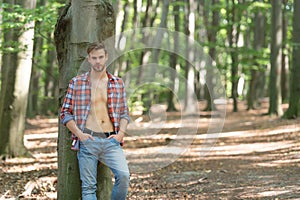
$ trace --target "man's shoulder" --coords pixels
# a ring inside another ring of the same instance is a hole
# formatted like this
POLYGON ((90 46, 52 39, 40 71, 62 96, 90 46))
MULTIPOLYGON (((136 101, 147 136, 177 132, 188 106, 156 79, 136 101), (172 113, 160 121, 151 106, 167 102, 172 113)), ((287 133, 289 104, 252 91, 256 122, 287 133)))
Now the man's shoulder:
POLYGON ((119 77, 114 75, 109 72, 107 72, 108 77, 110 80, 117 81, 121 81, 122 83, 122 78, 119 77))
POLYGON ((76 82, 80 81, 84 81, 88 79, 89 73, 90 72, 85 72, 87 73, 80 74, 72 78, 71 81, 76 82))

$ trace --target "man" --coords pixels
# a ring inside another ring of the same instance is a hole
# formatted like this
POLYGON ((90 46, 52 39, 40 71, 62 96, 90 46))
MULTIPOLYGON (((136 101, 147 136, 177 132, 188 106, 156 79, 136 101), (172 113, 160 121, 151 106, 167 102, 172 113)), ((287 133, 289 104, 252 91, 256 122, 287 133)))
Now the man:
POLYGON ((129 171, 125 156, 120 145, 123 140, 129 119, 129 113, 126 101, 126 97, 123 80, 107 72, 106 68, 106 63, 108 59, 108 54, 103 43, 93 43, 87 48, 88 60, 91 66, 91 70, 83 75, 76 76, 70 81, 65 99, 60 114, 61 121, 72 133, 73 139, 72 148, 78 150, 77 156, 79 165, 82 193, 82 200, 96 199, 97 179, 97 165, 99 160, 109 167, 115 175, 115 183, 112 191, 112 195, 111 199, 118 200, 126 199, 129 185, 129 171))

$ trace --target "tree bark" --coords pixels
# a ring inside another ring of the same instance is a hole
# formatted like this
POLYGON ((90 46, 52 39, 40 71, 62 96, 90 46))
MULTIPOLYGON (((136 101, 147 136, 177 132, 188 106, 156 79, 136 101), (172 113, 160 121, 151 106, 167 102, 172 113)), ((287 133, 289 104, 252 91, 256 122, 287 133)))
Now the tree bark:
MULTIPOLYGON (((86 49, 89 44, 96 41, 102 41, 114 35, 115 25, 114 13, 113 8, 110 2, 105 0, 83 0, 79 1, 72 1, 68 3, 62 12, 56 25, 55 34, 55 43, 57 52, 57 56, 59 64, 59 101, 61 106, 70 79, 78 74, 77 72, 81 73, 89 69, 79 69, 79 67, 86 57, 86 49)), ((80 198, 81 194, 78 165, 77 162, 76 152, 70 150, 71 144, 71 135, 65 126, 59 124, 58 149, 58 199, 71 200, 80 198)), ((112 187, 112 183, 110 171, 103 164, 103 168, 100 172, 98 168, 98 190, 97 195, 103 199, 110 199, 110 192, 112 187)), ((108 48, 113 48, 112 44, 106 44, 108 48)))
POLYGON ((281 106, 281 90, 280 79, 281 75, 282 53, 282 0, 271 0, 272 8, 272 22, 271 26, 272 30, 271 37, 271 68, 270 75, 269 92, 270 96, 269 115, 275 114, 276 115, 281 116, 283 113, 281 106))
POLYGON ((187 39, 185 47, 186 58, 188 58, 185 63, 185 73, 186 83, 185 88, 184 113, 187 114, 192 114, 194 113, 196 109, 195 104, 196 104, 195 99, 196 101, 195 90, 195 84, 194 86, 195 80, 195 70, 191 62, 194 63, 195 59, 194 47, 195 33, 195 18, 196 4, 194 0, 189 0, 187 3, 185 11, 186 15, 185 16, 185 34, 187 35, 186 39, 187 39))
MULTIPOLYGON (((260 69, 261 68, 262 68, 258 63, 254 63, 255 67, 254 69, 251 69, 251 79, 249 85, 249 90, 247 96, 247 110, 256 109, 259 105, 259 90, 263 85, 260 84, 261 77, 265 76, 260 69)), ((254 19, 254 25, 255 23, 254 30, 254 43, 253 45, 255 50, 260 51, 265 45, 265 26, 266 18, 262 12, 262 11, 258 10, 255 14, 254 19)), ((256 60, 256 55, 253 60, 256 60)))
MULTIPOLYGON (((0 71, 1 73, 2 59, 2 55, 0 51, 0 71)), ((2 18, 2 14, 0 14, 0 24, 4 23, 3 22, 2 18)), ((3 36, 3 33, 1 25, 0 28, 0 35, 3 36)), ((0 9, 0 13, 3 13, 3 9, 1 5, 0 9)), ((0 0, 0 4, 4 3, 3 2, 3 0, 0 0)), ((1 80, 1 75, 0 78, 1 80)))
MULTIPOLYGON (((1 145, 0 154, 6 154, 13 157, 24 156, 29 156, 23 142, 23 138, 25 129, 25 121, 27 108, 28 96, 32 64, 33 47, 34 29, 34 22, 29 22, 24 25, 25 29, 26 30, 17 32, 17 30, 12 29, 10 32, 8 37, 14 41, 19 41, 20 52, 7 54, 5 60, 3 67, 5 76, 1 93, 0 114, 1 112, 0 123, 0 135, 5 135, 3 141, 1 139, 1 145)), ((25 0, 20 3, 23 8, 30 9, 34 9, 37 1, 25 0)), ((13 3, 9 1, 6 3, 13 3)))
POLYGON ((283 15, 282 23, 283 31, 282 35, 283 41, 282 40, 283 46, 282 44, 282 49, 285 49, 285 51, 282 51, 282 55, 281 76, 281 88, 282 102, 287 102, 289 98, 289 62, 288 49, 289 49, 287 44, 288 42, 287 34, 288 32, 289 18, 287 12, 287 6, 288 0, 283 0, 283 12, 282 17, 283 15))
MULTIPOLYGON (((209 20, 209 12, 204 8, 203 12, 204 18, 204 23, 206 27, 207 33, 207 38, 210 44, 214 44, 209 48, 209 55, 210 57, 208 66, 210 66, 205 70, 207 70, 207 74, 205 78, 206 82, 205 93, 205 99, 207 100, 207 104, 205 110, 205 111, 209 111, 216 110, 216 107, 213 100, 215 95, 214 92, 214 83, 213 68, 216 67, 215 60, 216 62, 216 47, 215 49, 217 39, 217 35, 219 23, 219 10, 216 10, 216 7, 212 12, 212 18, 213 19, 209 20)), ((211 7, 215 7, 219 2, 219 0, 213 0, 211 3, 211 7)))
MULTIPOLYGON (((171 83, 173 83, 168 93, 167 100, 168 104, 167 111, 175 111, 177 110, 174 104, 174 97, 176 78, 175 73, 172 72, 176 72, 176 68, 178 57, 176 53, 171 53, 169 63, 170 61, 170 66, 173 70, 170 75, 171 83)), ((173 10, 174 18, 175 32, 173 36, 174 40, 173 42, 174 44, 174 52, 178 52, 179 46, 178 42, 176 42, 180 39, 178 37, 178 33, 180 30, 180 18, 179 14, 180 6, 177 4, 175 4, 173 10)))
MULTIPOLYGON (((14 99, 13 92, 14 88, 15 76, 14 74, 16 70, 17 62, 17 53, 14 52, 4 51, 2 56, 1 77, 1 85, 0 108, 0 138, 1 136, 0 145, 0 155, 4 156, 9 155, 9 135, 8 131, 10 127, 11 115, 12 106, 11 103, 14 99)), ((14 29, 9 30, 5 30, 3 36, 4 41, 18 41, 18 30, 14 29)), ((4 49, 15 48, 4 42, 3 47, 4 49)), ((14 3, 10 0, 4 0, 3 3, 14 3)), ((12 12, 9 10, 3 10, 7 12, 12 12)), ((6 18, 2 20, 7 20, 6 18)))
MULTIPOLYGON (((151 61, 154 65, 154 67, 152 66, 147 65, 147 67, 145 67, 146 72, 142 72, 148 76, 144 76, 144 80, 149 80, 150 82, 154 80, 155 80, 156 73, 156 69, 155 65, 159 64, 159 60, 160 50, 159 48, 161 44, 163 38, 163 34, 165 33, 164 27, 165 29, 167 26, 167 20, 169 9, 169 0, 163 0, 163 6, 162 11, 160 24, 156 34, 155 37, 153 46, 157 48, 153 48, 151 56, 151 61)), ((154 98, 154 93, 153 89, 149 89, 144 97, 142 97, 146 99, 145 102, 144 106, 146 109, 144 110, 144 114, 146 114, 151 106, 154 98)))
POLYGON ((228 27, 228 36, 230 52, 231 62, 231 85, 232 83, 231 92, 231 96, 233 100, 233 112, 237 112, 238 110, 238 95, 237 91, 238 81, 238 73, 239 69, 238 68, 238 58, 237 49, 240 30, 240 25, 241 24, 237 23, 241 18, 241 11, 238 10, 236 4, 241 4, 240 0, 236 3, 235 0, 231 0, 231 9, 229 9, 229 0, 227 0, 227 4, 228 8, 231 12, 227 12, 227 17, 228 21, 232 24, 228 27))
POLYGON ((300 40, 299 36, 300 32, 300 1, 294 1, 294 6, 293 27, 293 53, 292 57, 293 61, 291 77, 290 91, 290 95, 289 106, 288 110, 285 112, 284 117, 287 118, 291 119, 292 118, 296 118, 300 116, 300 63, 300 48, 299 46, 300 40))
MULTIPOLYGON (((57 64, 55 60, 55 51, 51 49, 48 49, 47 52, 46 57, 46 61, 47 65, 45 67, 45 71, 46 75, 44 79, 44 97, 42 101, 41 108, 41 112, 45 115, 53 113, 57 112, 56 111, 57 106, 56 104, 57 98, 56 100, 55 95, 57 88, 57 78, 55 75, 55 71, 54 66, 57 64)), ((49 40, 52 39, 52 35, 48 33, 48 36, 49 40)))

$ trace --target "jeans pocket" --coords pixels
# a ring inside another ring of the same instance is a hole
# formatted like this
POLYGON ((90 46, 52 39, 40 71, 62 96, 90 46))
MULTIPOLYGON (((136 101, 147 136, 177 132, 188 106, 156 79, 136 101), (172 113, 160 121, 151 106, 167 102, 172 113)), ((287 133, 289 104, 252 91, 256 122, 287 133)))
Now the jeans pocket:
POLYGON ((119 142, 114 138, 110 138, 109 141, 111 141, 113 143, 118 145, 119 147, 120 143, 121 142, 119 142))

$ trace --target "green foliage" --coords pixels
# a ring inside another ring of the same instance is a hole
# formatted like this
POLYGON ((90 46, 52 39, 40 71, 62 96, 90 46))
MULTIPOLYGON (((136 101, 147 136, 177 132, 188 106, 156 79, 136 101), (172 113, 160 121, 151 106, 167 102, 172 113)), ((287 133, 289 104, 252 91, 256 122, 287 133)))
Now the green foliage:
POLYGON ((139 112, 143 111, 144 112, 149 110, 147 103, 151 102, 150 103, 150 105, 157 104, 162 104, 166 102, 167 98, 168 90, 169 89, 164 86, 157 83, 146 83, 141 86, 142 87, 134 88, 134 92, 132 93, 131 94, 128 100, 128 105, 130 109, 131 112, 139 112), (151 96, 149 96, 149 91, 151 91, 151 96))
MULTIPOLYGON (((234 1, 221 0, 214 4, 213 1, 205 0, 203 1, 193 1, 196 5, 195 19, 195 41, 203 46, 203 50, 207 55, 210 49, 215 48, 216 54, 216 58, 215 63, 222 77, 220 81, 226 88, 228 96, 231 96, 231 70, 230 72, 232 62, 230 53, 234 52, 238 53, 237 60, 239 72, 245 74, 246 87, 251 79, 251 71, 255 70, 263 73, 267 72, 270 61, 270 50, 271 34, 270 30, 271 22, 271 5, 269 0, 254 0, 234 1), (254 47, 254 17, 259 11, 266 18, 265 31, 265 44, 258 51, 254 47), (229 31, 233 29, 235 34, 239 30, 239 36, 237 45, 229 46, 229 31), (216 37, 216 42, 210 42, 207 33, 210 31, 215 31, 216 37), (219 14, 217 27, 212 25, 214 10, 219 14)), ((2 17, 1 30, 3 34, 14 29, 21 34, 25 29, 25 24, 29 22, 35 22, 35 40, 42 40, 43 45, 34 61, 34 66, 41 74, 39 95, 41 103, 43 100, 43 88, 45 80, 50 76, 57 80, 58 72, 57 65, 49 62, 46 58, 49 51, 54 51, 53 37, 53 33, 58 16, 58 10, 64 5, 57 0, 48 0, 45 5, 40 5, 35 9, 24 9, 19 5, 5 4, 1 4, 2 11, 1 13, 2 17), (53 65, 54 70, 50 75, 48 71, 49 65, 53 65)), ((135 1, 113 0, 114 4, 119 3, 120 10, 114 16, 122 16, 119 20, 123 20, 124 11, 127 15, 127 20, 116 23, 125 28, 125 31, 131 30, 135 27, 141 28, 146 16, 149 17, 147 27, 152 19, 156 28, 161 21, 162 2, 155 1, 151 1, 152 12, 147 15, 145 13, 148 1, 138 1, 137 16, 134 15, 135 1), (128 4, 128 9, 122 9, 127 2, 128 4)), ((150 100, 153 103, 167 103, 167 88, 161 85, 146 84, 137 88, 135 93, 130 97, 129 102, 131 108, 140 107, 147 110, 147 104, 150 100), (152 92, 152 97, 146 94, 152 92)), ((141 55, 147 51, 151 52, 151 49, 145 49, 142 42, 144 35, 138 32, 134 37, 134 41, 138 41, 134 44, 136 50, 123 55, 117 60, 116 64, 119 69, 119 75, 122 76, 128 71, 136 68, 141 65, 141 55), (123 62, 127 63, 126 69, 120 67, 123 62)), ((174 15, 179 14, 179 29, 181 33, 185 32, 187 25, 185 20, 190 14, 185 12, 187 11, 188 1, 177 0, 170 1, 169 13, 167 23, 167 29, 175 31, 174 15), (174 7, 179 5, 179 13, 175 13, 174 7)), ((288 28, 283 52, 291 59, 291 54, 293 46, 300 46, 291 42, 292 36, 292 32, 293 0, 288 0, 283 8, 285 17, 287 17, 288 28)), ((2 36, 0 51, 3 52, 15 53, 24 50, 19 47, 18 41, 5 41, 2 36)), ((157 65, 170 66, 170 52, 162 51, 161 49, 157 65)), ((185 76, 185 70, 186 62, 184 58, 178 58, 177 63, 180 68, 176 70, 180 76, 185 76)), ((185 91, 185 87, 184 83, 180 83, 178 90, 179 94, 183 95, 185 91)), ((169 45, 172 50, 176 41, 169 41, 169 45)), ((165 79, 170 78, 166 72, 162 77, 165 79)), ((135 87, 135 81, 129 81, 132 83, 131 88, 135 87)), ((151 62, 151 53, 148 62, 151 62)), ((126 45, 130 45, 129 41, 126 45)))
MULTIPOLYGON (((49 40, 47 44, 53 49, 52 38, 47 37, 46 35, 53 32, 54 28, 57 18, 57 12, 59 8, 63 6, 63 4, 58 3, 54 1, 49 1, 49 3, 44 6, 40 6, 34 9, 26 9, 21 7, 20 5, 3 3, 1 5, 2 9, 0 14, 2 15, 1 31, 4 33, 8 32, 12 30, 16 30, 19 35, 27 29, 31 29, 35 27, 27 27, 24 25, 30 22, 35 22, 35 24, 40 24, 37 29, 35 34, 35 38, 38 37, 43 37, 49 40)), ((8 52, 12 53, 17 52, 24 50, 19 48, 20 44, 16 41, 6 41, 2 40, 0 50, 3 52, 8 52)))
MULTIPOLYGON (((36 9, 28 9, 24 8, 20 5, 16 4, 1 3, 1 9, 2 21, 0 29, 3 35, 9 33, 16 33, 17 38, 19 36, 28 29, 34 29, 34 37, 35 45, 40 45, 34 47, 38 50, 34 50, 33 65, 33 73, 38 74, 39 80, 37 91, 32 91, 32 94, 36 94, 38 97, 38 102, 35 102, 41 110, 36 112, 41 112, 46 113, 50 111, 55 114, 56 110, 56 105, 55 103, 57 96, 45 96, 45 88, 46 80, 50 77, 52 81, 57 82, 58 78, 58 68, 56 63, 54 55, 51 61, 48 59, 49 53, 55 51, 53 36, 53 34, 58 16, 59 9, 64 5, 54 0, 50 0, 40 6, 41 1, 37 1, 36 9), (48 105, 54 105, 52 106, 45 106, 48 101, 48 105), (53 69, 49 71, 50 67, 53 69), (39 43, 35 42, 39 41, 39 43)), ((0 49, 1 53, 17 53, 25 50, 26 46, 21 48, 18 40, 15 41, 2 39, 0 49)))

